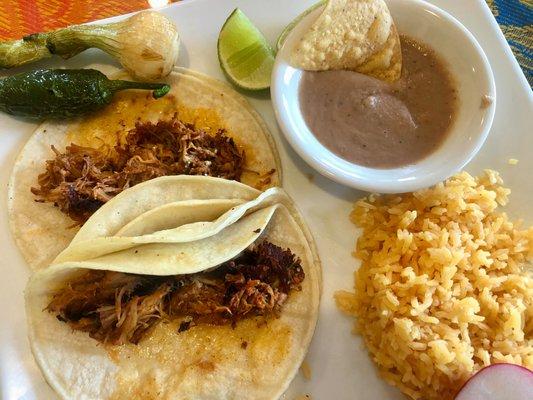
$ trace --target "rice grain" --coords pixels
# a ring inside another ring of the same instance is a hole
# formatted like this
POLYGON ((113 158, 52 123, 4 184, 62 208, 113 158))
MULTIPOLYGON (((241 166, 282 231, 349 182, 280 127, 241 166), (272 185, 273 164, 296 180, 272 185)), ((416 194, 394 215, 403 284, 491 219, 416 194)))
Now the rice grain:
POLYGON ((338 307, 356 318, 355 331, 363 337, 370 355, 384 378, 413 399, 442 400, 452 399, 463 383, 477 371, 493 363, 509 362, 533 369, 533 283, 530 259, 533 245, 533 227, 521 231, 520 224, 511 222, 506 215, 495 210, 506 203, 511 190, 504 188, 497 172, 488 169, 481 177, 473 177, 463 172, 429 189, 402 195, 372 195, 356 203, 351 216, 352 221, 363 230, 353 254, 362 262, 355 274, 355 292, 338 291, 335 296, 338 307))

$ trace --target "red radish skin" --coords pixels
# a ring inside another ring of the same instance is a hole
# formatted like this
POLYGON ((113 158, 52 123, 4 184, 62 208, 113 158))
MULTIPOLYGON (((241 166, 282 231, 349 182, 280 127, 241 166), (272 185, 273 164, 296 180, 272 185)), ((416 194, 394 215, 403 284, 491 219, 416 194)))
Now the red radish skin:
POLYGON ((533 372, 525 367, 512 364, 503 363, 488 366, 479 371, 467 381, 456 396, 454 400, 533 400, 533 372))

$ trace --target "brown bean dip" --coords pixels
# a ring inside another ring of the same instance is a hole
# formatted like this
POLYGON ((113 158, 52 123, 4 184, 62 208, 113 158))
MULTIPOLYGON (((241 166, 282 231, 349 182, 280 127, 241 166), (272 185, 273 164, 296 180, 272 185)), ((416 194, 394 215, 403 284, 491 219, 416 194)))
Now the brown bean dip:
POLYGON ((322 144, 337 155, 353 163, 374 168, 393 168, 415 163, 432 153, 443 143, 451 128, 457 106, 457 93, 452 79, 444 64, 431 49, 407 37, 401 36, 403 64, 402 78, 392 84, 352 71, 304 72, 299 90, 300 107, 308 127, 322 144))

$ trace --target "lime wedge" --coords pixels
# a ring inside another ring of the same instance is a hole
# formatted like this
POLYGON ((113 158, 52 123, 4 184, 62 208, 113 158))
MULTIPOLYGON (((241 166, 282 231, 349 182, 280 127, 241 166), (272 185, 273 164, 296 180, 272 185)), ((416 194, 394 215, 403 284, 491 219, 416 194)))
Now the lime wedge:
POLYGON ((270 86, 271 74, 274 62, 275 54, 274 50, 268 43, 263 35, 240 9, 236 8, 228 18, 224 24, 220 32, 217 45, 219 62, 223 71, 231 82, 239 87, 249 90, 259 90, 266 89, 270 86))
POLYGON ((326 3, 326 0, 321 0, 303 12, 287 25, 278 38, 276 46, 278 52, 283 45, 287 37, 293 28, 306 16, 313 11, 322 6, 326 3))

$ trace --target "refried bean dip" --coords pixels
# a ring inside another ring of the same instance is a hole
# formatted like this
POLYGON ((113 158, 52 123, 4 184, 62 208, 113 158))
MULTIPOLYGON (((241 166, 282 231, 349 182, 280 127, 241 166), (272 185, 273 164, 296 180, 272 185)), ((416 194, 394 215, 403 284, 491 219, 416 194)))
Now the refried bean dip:
POLYGON ((444 64, 432 50, 402 35, 403 72, 400 79, 392 84, 352 71, 304 72, 299 89, 300 104, 303 116, 309 128, 320 142, 334 153, 352 163, 375 168, 393 168, 411 164, 431 154, 443 143, 452 125, 457 105, 457 94, 452 80, 444 64))

